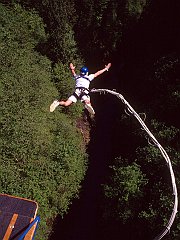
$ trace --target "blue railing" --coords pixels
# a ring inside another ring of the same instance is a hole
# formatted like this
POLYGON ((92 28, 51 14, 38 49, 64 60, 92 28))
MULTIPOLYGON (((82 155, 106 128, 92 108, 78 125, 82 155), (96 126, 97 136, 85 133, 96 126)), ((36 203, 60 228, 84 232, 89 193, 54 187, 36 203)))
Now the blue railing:
POLYGON ((36 226, 32 240, 34 240, 34 235, 35 237, 36 230, 38 226, 39 220, 40 222, 40 218, 38 215, 30 224, 28 227, 18 239, 19 240, 23 240, 26 235, 34 225, 35 223, 36 225, 36 226))

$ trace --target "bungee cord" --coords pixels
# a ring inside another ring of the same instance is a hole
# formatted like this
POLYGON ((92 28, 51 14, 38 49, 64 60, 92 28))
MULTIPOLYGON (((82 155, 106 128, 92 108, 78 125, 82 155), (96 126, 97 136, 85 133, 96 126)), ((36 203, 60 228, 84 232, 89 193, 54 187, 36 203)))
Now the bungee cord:
POLYGON ((159 240, 161 239, 169 232, 172 225, 176 216, 178 207, 178 196, 176 183, 174 174, 172 166, 170 159, 168 155, 164 149, 157 140, 154 136, 150 131, 144 122, 139 115, 131 106, 125 99, 122 95, 113 90, 114 91, 107 89, 92 89, 91 92, 94 93, 109 93, 116 96, 117 97, 125 104, 126 108, 126 114, 131 115, 133 115, 139 122, 143 128, 147 133, 152 141, 154 145, 158 147, 162 155, 166 161, 169 168, 169 170, 171 178, 173 193, 174 197, 174 201, 173 208, 170 218, 168 222, 160 234, 153 239, 155 240, 159 240))

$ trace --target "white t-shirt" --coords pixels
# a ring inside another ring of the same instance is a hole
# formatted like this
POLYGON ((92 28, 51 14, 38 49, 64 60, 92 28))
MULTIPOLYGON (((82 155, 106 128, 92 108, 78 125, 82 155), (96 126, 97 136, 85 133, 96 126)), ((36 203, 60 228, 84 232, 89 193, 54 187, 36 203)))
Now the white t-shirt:
POLYGON ((94 74, 92 74, 83 76, 78 75, 74 77, 74 78, 76 82, 75 84, 75 88, 77 88, 81 87, 89 89, 90 82, 94 79, 94 74))

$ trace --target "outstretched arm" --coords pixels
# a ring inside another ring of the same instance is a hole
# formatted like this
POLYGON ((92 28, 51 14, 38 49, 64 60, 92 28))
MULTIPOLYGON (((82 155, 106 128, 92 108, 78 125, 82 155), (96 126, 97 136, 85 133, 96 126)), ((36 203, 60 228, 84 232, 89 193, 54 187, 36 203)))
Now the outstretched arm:
POLYGON ((74 67, 73 63, 70 63, 70 68, 73 76, 76 76, 75 69, 75 65, 74 67))
POLYGON ((109 64, 105 65, 105 68, 96 72, 94 75, 94 78, 100 75, 106 71, 108 71, 111 66, 111 63, 107 63, 109 64))

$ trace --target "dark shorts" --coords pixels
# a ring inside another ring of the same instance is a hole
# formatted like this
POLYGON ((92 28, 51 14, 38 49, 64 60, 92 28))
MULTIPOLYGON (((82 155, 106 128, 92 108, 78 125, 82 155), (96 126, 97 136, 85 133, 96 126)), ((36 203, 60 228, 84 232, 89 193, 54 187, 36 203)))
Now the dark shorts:
POLYGON ((82 102, 88 99, 89 100, 90 100, 89 91, 88 89, 84 88, 76 88, 74 93, 67 99, 70 100, 75 103, 78 101, 76 100, 80 100, 82 102))

